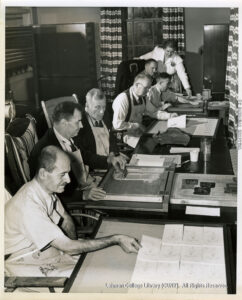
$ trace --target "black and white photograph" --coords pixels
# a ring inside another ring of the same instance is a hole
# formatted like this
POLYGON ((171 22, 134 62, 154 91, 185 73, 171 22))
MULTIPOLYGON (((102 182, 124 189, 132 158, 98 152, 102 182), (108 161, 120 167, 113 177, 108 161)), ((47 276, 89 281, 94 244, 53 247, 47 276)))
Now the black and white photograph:
POLYGON ((241 59, 241 4, 237 1, 160 1, 90 2, 73 0, 69 3, 54 1, 6 0, 0 3, 1 37, 1 92, 3 117, 2 128, 2 202, 1 217, 2 243, 1 252, 3 277, 0 299, 24 299, 24 295, 43 300, 66 293, 80 299, 105 299, 105 295, 115 299, 169 299, 225 299, 232 295, 237 300, 242 293, 241 279, 241 225, 240 151, 242 147, 242 100, 240 83, 241 59))

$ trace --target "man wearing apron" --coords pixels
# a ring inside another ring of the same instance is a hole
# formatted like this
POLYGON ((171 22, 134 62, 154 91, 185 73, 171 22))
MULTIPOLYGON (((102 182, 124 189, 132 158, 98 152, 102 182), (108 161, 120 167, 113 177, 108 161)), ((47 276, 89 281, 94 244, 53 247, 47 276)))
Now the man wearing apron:
POLYGON ((123 130, 127 131, 127 134, 123 136, 123 141, 135 149, 140 137, 145 130, 145 128, 142 124, 143 115, 145 114, 146 110, 146 96, 151 86, 152 82, 152 77, 149 75, 143 73, 139 73, 135 78, 132 86, 127 90, 119 94, 115 99, 112 106, 114 112, 113 117, 113 125, 114 129, 119 130, 123 130))
POLYGON ((56 193, 62 193, 70 180, 69 174, 70 170, 70 159, 66 152, 55 146, 48 146, 42 149, 37 170, 34 178, 20 189, 13 198, 7 201, 5 208, 5 274, 8 276, 46 277, 51 276, 61 277, 62 276, 69 277, 81 253, 97 250, 114 245, 118 245, 127 253, 136 252, 140 249, 140 243, 132 237, 116 234, 96 239, 77 239, 76 229, 72 219, 62 205, 56 193))
POLYGON ((94 88, 87 93, 86 97, 85 112, 82 117, 82 122, 83 126, 80 130, 77 137, 74 138, 75 143, 81 145, 85 150, 90 151, 93 155, 93 160, 97 161, 96 165, 103 169, 107 169, 111 163, 116 170, 124 169, 126 164, 126 156, 118 152, 118 149, 115 136, 112 132, 112 124, 111 120, 108 115, 106 109, 106 99, 104 93, 100 89, 94 88))
POLYGON ((145 112, 146 106, 146 101, 145 97, 151 86, 152 80, 151 76, 141 73, 135 77, 133 85, 129 89, 125 91, 120 94, 114 99, 112 107, 114 112, 113 119, 113 125, 114 129, 119 130, 126 130, 130 133, 136 134, 140 134, 144 132, 145 128, 142 124, 142 119, 145 112))
POLYGON ((31 175, 34 176, 36 169, 38 158, 43 148, 49 145, 54 145, 62 149, 69 155, 71 162, 72 180, 74 179, 76 184, 70 184, 67 188, 71 195, 76 188, 83 191, 82 196, 84 200, 90 199, 93 200, 99 200, 105 198, 105 191, 98 187, 94 179, 89 174, 88 167, 84 165, 81 151, 74 143, 72 138, 77 135, 82 125, 81 119, 82 119, 81 107, 79 104, 71 102, 63 102, 56 106, 52 117, 53 121, 53 128, 48 129, 46 133, 38 142, 34 147, 30 155, 29 162, 31 175))

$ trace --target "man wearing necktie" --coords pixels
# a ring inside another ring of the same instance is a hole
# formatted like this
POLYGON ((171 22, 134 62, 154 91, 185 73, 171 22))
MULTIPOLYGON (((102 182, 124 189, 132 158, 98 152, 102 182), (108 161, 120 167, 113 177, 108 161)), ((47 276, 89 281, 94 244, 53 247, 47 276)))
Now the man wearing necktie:
POLYGON ((104 93, 100 89, 94 88, 87 93, 86 97, 85 112, 82 116, 82 122, 83 126, 80 130, 78 134, 74 139, 75 143, 87 151, 93 153, 93 160, 98 162, 101 169, 107 169, 111 164, 118 171, 125 168, 126 162, 126 156, 118 152, 118 150, 116 138, 112 131, 112 122, 106 110, 106 99, 104 93))
POLYGON ((109 246, 118 245, 127 253, 136 252, 140 249, 140 243, 135 239, 126 235, 116 234, 109 236, 96 239, 77 239, 75 226, 71 217, 65 210, 56 194, 64 191, 65 187, 70 181, 69 173, 71 169, 69 155, 58 147, 54 146, 47 146, 41 151, 35 175, 33 179, 27 183, 6 203, 5 208, 5 269, 8 276, 28 276, 32 277, 45 276, 64 276, 69 277, 78 259, 78 255, 86 252, 98 250, 109 246))
POLYGON ((127 130, 130 135, 141 135, 145 131, 145 127, 142 124, 142 119, 144 114, 146 110, 146 99, 145 97, 149 90, 151 86, 152 80, 151 76, 143 73, 139 73, 135 78, 132 86, 127 90, 118 95, 115 99, 112 106, 114 112, 113 119, 113 125, 114 129, 119 130, 127 130))
POLYGON ((46 133, 38 142, 34 147, 30 155, 29 162, 31 175, 34 176, 36 169, 38 158, 42 149, 49 145, 54 145, 67 152, 71 160, 71 173, 72 181, 68 186, 66 193, 70 196, 75 192, 77 187, 82 193, 82 198, 85 200, 89 199, 92 200, 99 200, 104 199, 106 193, 104 190, 96 186, 93 178, 88 174, 88 168, 85 164, 87 161, 88 165, 92 162, 92 158, 90 154, 81 150, 74 142, 72 138, 77 135, 82 125, 82 118, 81 107, 79 104, 71 102, 63 102, 56 106, 52 117, 53 121, 53 128, 48 129, 46 133))

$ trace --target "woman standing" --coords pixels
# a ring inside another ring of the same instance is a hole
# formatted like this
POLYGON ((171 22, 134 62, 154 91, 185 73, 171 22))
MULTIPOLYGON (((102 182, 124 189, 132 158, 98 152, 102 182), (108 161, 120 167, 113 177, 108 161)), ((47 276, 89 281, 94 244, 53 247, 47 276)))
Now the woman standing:
POLYGON ((186 72, 184 67, 182 58, 176 54, 177 46, 176 41, 170 40, 166 40, 164 43, 163 48, 156 46, 152 51, 145 54, 139 57, 141 59, 151 59, 149 58, 155 59, 158 63, 158 70, 161 74, 161 72, 166 72, 172 76, 171 85, 171 89, 175 92, 181 92, 181 82, 188 96, 192 95, 190 86, 186 72))

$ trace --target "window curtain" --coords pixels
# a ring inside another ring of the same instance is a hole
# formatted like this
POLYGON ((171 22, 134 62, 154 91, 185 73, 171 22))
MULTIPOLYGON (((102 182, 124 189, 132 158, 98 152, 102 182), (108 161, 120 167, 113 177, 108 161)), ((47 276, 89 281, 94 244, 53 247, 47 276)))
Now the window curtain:
POLYGON ((100 37, 101 63, 100 62, 101 83, 101 87, 105 94, 108 101, 112 101, 114 97, 115 87, 115 82, 117 70, 118 66, 122 60, 122 8, 101 8, 101 14, 100 37))
POLYGON ((177 40, 178 44, 178 53, 184 53, 185 51, 185 36, 184 31, 185 33, 184 26, 184 9, 180 7, 175 7, 173 8, 163 8, 163 13, 162 18, 163 26, 162 24, 163 30, 163 40, 169 39, 176 40, 177 40))
POLYGON ((230 11, 229 39, 228 46, 226 73, 225 93, 225 97, 229 102, 229 118, 228 123, 229 139, 232 145, 236 145, 236 142, 238 142, 237 146, 241 146, 241 138, 237 139, 237 130, 239 130, 238 133, 241 133, 242 124, 238 127, 238 8, 231 8, 230 11))

